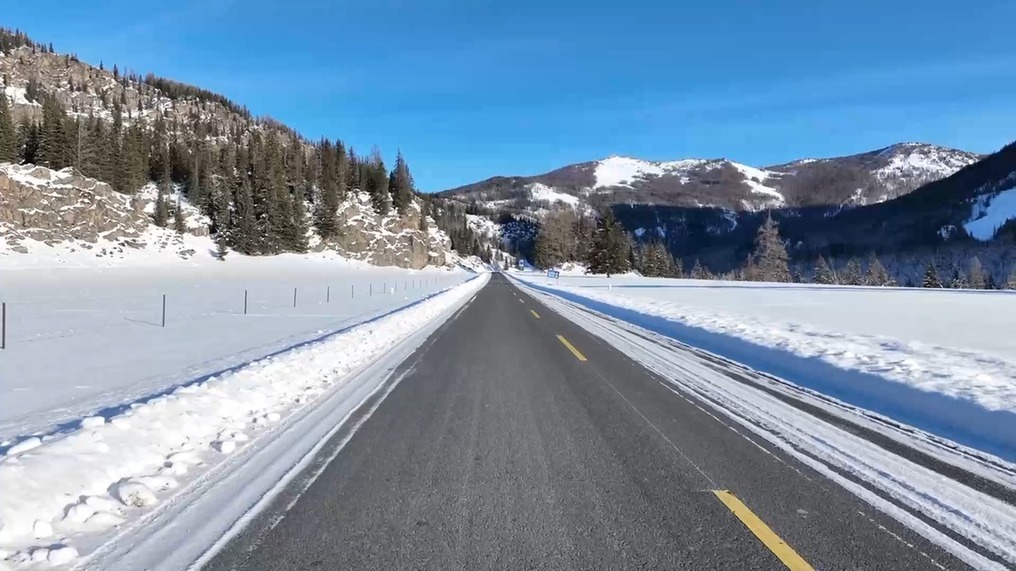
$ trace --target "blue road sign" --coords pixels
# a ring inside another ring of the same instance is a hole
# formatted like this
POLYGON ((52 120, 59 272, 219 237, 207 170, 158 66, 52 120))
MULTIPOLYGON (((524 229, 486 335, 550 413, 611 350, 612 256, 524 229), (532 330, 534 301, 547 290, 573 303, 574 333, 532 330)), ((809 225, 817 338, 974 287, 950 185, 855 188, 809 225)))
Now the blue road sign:
POLYGON ((547 274, 547 277, 551 279, 556 279, 560 277, 559 271, 555 270, 549 270, 547 274))

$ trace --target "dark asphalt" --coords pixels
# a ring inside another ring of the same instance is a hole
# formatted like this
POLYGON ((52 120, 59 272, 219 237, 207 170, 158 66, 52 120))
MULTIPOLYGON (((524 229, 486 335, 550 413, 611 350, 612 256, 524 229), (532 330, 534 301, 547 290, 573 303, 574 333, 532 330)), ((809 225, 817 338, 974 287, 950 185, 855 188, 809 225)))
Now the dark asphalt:
MULTIPOLYGON (((364 404, 358 418, 377 406, 344 447, 304 492, 298 481, 216 556, 204 569, 708 569, 785 569, 783 565, 710 491, 729 489, 815 569, 967 569, 964 564, 791 458, 731 430, 666 387, 642 367, 495 275, 474 301, 403 365, 400 384, 382 401, 364 404), (589 359, 581 363, 555 336, 562 335, 589 359)), ((350 434, 344 430, 323 450, 323 457, 350 434)))

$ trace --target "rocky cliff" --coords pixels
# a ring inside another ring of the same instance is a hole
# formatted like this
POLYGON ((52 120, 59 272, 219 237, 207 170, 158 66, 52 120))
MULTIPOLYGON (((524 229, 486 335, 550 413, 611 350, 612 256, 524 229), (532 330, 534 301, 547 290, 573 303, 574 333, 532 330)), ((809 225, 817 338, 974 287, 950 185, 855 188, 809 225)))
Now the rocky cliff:
MULTIPOLYGON (((167 253, 184 258, 196 255, 212 255, 215 249, 208 232, 209 220, 176 190, 167 196, 168 203, 181 207, 186 235, 156 226, 152 217, 158 192, 155 185, 148 185, 132 197, 113 191, 108 184, 82 175, 72 168, 57 171, 37 166, 0 163, 0 254, 29 256, 48 250, 90 256, 123 258, 136 254, 167 253)), ((369 194, 354 191, 340 204, 337 214, 342 230, 339 236, 326 242, 312 241, 314 252, 334 251, 345 257, 375 264, 418 269, 428 265, 445 265, 450 259, 450 242, 429 217, 422 223, 419 201, 412 202, 404 215, 379 216, 372 207, 369 194)))

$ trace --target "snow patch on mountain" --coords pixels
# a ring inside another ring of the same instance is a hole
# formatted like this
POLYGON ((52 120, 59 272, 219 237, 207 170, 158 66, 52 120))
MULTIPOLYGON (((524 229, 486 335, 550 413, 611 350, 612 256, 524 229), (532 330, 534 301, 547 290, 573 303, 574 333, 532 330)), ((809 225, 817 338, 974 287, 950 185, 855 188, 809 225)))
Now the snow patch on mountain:
POLYGON ((978 156, 971 153, 920 143, 901 143, 886 148, 879 152, 879 155, 888 159, 888 164, 874 171, 877 178, 884 179, 920 177, 924 179, 933 180, 947 177, 964 167, 978 160, 978 156))
POLYGON ((778 174, 770 171, 766 171, 738 163, 734 162, 730 162, 730 164, 742 174, 745 178, 745 182, 754 194, 758 194, 771 197, 775 205, 783 205, 785 201, 784 195, 776 189, 765 185, 763 182, 771 178, 778 176, 778 174))
POLYGON ((634 158, 615 155, 597 162, 594 173, 596 181, 595 188, 602 188, 618 186, 630 186, 632 181, 638 178, 643 178, 647 175, 659 176, 664 173, 664 169, 658 164, 634 158))
POLYGON ((578 207, 580 201, 578 197, 561 192, 549 186, 539 183, 532 183, 529 188, 530 196, 534 201, 545 201, 552 204, 559 203, 563 203, 573 207, 578 207))
POLYGON ((971 216, 963 226, 971 236, 978 240, 984 241, 991 240, 995 235, 998 229, 1010 219, 1016 219, 1016 171, 1008 176, 1006 181, 1012 181, 1013 186, 1000 192, 983 195, 978 197, 973 201, 971 216))
POLYGON ((467 223, 470 229, 482 236, 492 239, 499 238, 501 233, 501 227, 496 223, 487 217, 478 215, 466 214, 467 223))

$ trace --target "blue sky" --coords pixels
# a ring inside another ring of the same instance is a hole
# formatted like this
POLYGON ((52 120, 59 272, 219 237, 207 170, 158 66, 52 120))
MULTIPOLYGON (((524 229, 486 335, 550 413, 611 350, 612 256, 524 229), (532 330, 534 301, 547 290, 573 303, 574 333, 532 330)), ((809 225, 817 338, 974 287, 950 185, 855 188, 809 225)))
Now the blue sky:
POLYGON ((99 3, 36 0, 5 5, 2 25, 21 28, 40 41, 53 42, 58 51, 77 53, 83 60, 162 75, 221 92, 257 113, 274 116, 311 138, 340 138, 364 153, 376 143, 389 158, 401 147, 422 190, 440 190, 501 174, 536 174, 564 165, 621 153, 656 160, 690 157, 724 157, 761 167, 802 157, 850 154, 913 139, 987 153, 1016 138, 1016 46, 1008 29, 1016 19, 1016 1, 980 0, 968 6, 939 0, 662 1, 446 0, 288 0, 280 3, 263 0, 109 0, 99 3))

